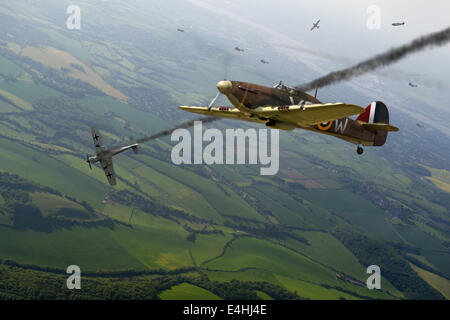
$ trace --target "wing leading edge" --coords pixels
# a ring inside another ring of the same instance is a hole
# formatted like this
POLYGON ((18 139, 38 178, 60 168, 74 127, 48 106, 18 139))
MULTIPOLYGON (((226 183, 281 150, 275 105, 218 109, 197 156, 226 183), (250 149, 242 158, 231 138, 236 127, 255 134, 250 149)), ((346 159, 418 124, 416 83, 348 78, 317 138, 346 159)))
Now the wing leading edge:
POLYGON ((180 106, 179 108, 185 111, 215 117, 220 117, 238 120, 250 121, 253 122, 263 123, 267 122, 255 117, 253 117, 240 111, 239 109, 230 107, 210 107, 212 108, 197 106, 180 106))
POLYGON ((243 120, 262 123, 266 123, 268 119, 289 123, 304 125, 315 125, 321 123, 343 118, 358 114, 364 112, 364 108, 354 105, 342 103, 330 103, 328 104, 294 105, 280 106, 269 106, 261 107, 251 110, 251 113, 245 113, 236 108, 220 107, 214 107, 210 109, 206 107, 184 106, 179 107, 180 109, 191 112, 212 116, 220 117, 243 120))

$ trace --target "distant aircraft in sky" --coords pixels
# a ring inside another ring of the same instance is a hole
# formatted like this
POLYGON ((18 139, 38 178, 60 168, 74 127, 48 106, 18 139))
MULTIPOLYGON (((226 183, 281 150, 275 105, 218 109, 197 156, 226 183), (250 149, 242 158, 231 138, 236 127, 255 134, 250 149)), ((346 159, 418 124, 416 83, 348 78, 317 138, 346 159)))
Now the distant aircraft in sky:
POLYGON ((320 19, 315 23, 313 23, 313 28, 312 26, 311 31, 313 31, 315 29, 319 29, 320 28, 319 23, 320 23, 320 19))
POLYGON ((260 62, 264 64, 269 64, 269 62, 264 60, 265 59, 261 59, 260 62))
POLYGON ((398 23, 392 23, 392 26, 400 26, 405 25, 405 22, 400 23, 396 22, 398 23))
POLYGON ((177 28, 177 31, 180 32, 184 32, 184 29, 177 28))
POLYGON ((240 52, 244 52, 244 49, 242 49, 236 46, 235 49, 236 51, 240 52))
POLYGON ((414 84, 410 82, 409 81, 409 86, 412 87, 418 87, 418 85, 414 84))
POLYGON ((420 128, 424 128, 424 125, 420 124, 421 123, 416 123, 416 126, 420 128))

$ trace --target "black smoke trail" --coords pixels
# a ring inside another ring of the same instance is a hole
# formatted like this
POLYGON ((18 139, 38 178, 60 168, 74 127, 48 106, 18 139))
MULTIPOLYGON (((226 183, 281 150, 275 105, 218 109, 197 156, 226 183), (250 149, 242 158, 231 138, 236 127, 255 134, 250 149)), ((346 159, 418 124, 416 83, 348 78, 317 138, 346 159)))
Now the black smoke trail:
POLYGON ((317 79, 305 84, 296 87, 296 89, 303 91, 307 91, 312 89, 319 88, 338 82, 346 80, 363 74, 381 67, 389 65, 405 57, 410 54, 417 52, 429 47, 440 46, 447 44, 450 40, 450 27, 447 29, 417 38, 408 44, 395 48, 393 48, 384 53, 379 54, 374 57, 348 68, 338 71, 333 72, 323 77, 317 79))
MULTIPOLYGON (((393 48, 386 52, 364 61, 354 66, 338 71, 333 72, 325 76, 305 84, 296 87, 297 90, 306 91, 316 88, 320 88, 328 85, 355 77, 384 66, 389 65, 403 58, 412 53, 420 51, 429 47, 440 46, 447 44, 450 40, 450 27, 441 31, 417 38, 408 44, 395 48, 393 48)), ((207 123, 221 119, 219 118, 210 117, 208 118, 201 118, 194 120, 190 120, 172 128, 147 137, 141 138, 135 142, 142 143, 162 137, 170 134, 174 131, 181 128, 188 128, 194 125, 194 121, 201 121, 207 123)), ((226 67, 231 59, 229 55, 225 55, 224 60, 226 67)))
POLYGON ((169 135, 174 131, 178 129, 184 128, 188 128, 192 126, 193 126, 195 121, 202 121, 202 123, 207 123, 219 120, 219 118, 211 117, 209 118, 201 118, 187 121, 170 129, 154 134, 150 136, 146 137, 136 140, 137 143, 142 143, 169 135))

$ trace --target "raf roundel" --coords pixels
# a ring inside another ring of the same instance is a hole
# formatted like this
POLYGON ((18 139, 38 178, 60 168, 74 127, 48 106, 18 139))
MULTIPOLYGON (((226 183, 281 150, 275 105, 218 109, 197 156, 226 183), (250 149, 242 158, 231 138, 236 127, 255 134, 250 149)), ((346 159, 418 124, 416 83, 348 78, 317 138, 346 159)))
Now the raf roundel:
POLYGON ((333 121, 330 121, 326 122, 317 124, 317 126, 320 130, 325 131, 330 129, 332 125, 333 121))

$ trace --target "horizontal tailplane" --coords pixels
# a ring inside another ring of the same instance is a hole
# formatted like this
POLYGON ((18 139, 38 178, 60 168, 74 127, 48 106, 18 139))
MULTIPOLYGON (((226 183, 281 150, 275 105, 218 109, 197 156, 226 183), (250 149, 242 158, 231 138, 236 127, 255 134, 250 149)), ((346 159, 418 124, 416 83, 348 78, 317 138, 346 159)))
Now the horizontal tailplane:
POLYGON ((389 124, 389 112, 387 107, 384 103, 380 101, 376 101, 367 106, 364 112, 359 115, 356 120, 361 122, 360 123, 364 129, 369 130, 374 132, 373 145, 376 146, 380 146, 384 145, 387 139, 388 132, 396 132, 400 130, 398 128, 389 124))

